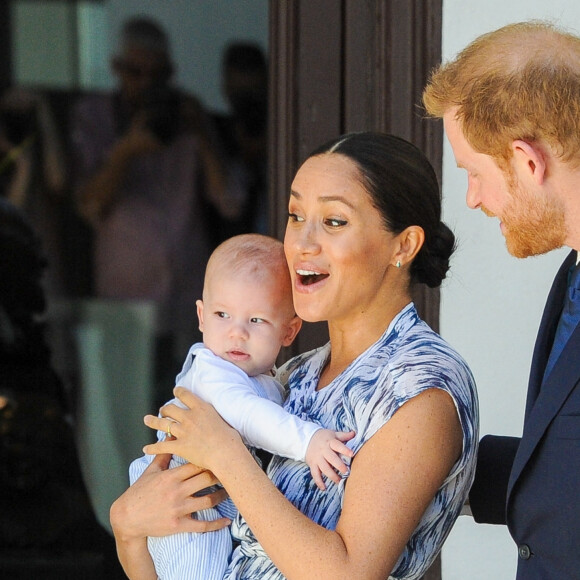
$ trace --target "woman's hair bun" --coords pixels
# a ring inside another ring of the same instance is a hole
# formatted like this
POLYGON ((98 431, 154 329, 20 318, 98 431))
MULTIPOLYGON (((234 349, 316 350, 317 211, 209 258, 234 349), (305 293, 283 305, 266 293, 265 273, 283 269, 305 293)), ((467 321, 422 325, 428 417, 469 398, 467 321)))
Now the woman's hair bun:
POLYGON ((456 246, 456 242, 455 235, 445 223, 439 222, 438 228, 433 231, 430 239, 426 239, 424 245, 416 257, 411 267, 411 275, 414 281, 423 283, 432 288, 438 287, 445 278, 450 266, 450 258, 454 251, 456 246))

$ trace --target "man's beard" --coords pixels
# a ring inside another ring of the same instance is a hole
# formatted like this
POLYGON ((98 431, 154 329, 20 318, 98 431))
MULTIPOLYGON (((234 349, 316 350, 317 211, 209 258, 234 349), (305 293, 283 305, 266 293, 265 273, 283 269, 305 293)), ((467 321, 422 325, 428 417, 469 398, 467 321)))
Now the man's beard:
MULTIPOLYGON (((566 238, 565 211, 562 204, 554 198, 540 198, 528 196, 514 179, 508 182, 511 197, 499 216, 503 224, 506 244, 509 253, 515 257, 520 258, 543 254, 563 246, 566 238)), ((482 206, 483 211, 489 216, 494 215, 482 206)))

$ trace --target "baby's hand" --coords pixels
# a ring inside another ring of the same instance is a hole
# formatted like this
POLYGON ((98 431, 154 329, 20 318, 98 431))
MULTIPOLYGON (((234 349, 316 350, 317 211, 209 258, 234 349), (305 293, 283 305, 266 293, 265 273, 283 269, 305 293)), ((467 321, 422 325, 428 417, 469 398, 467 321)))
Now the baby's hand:
POLYGON ((307 450, 305 460, 310 468, 314 481, 321 490, 327 489, 322 478, 322 473, 337 484, 341 479, 337 472, 344 474, 348 472, 348 466, 342 461, 341 456, 352 457, 355 453, 343 443, 353 438, 355 434, 355 431, 345 432, 337 432, 325 429, 320 429, 315 432, 310 441, 307 450))

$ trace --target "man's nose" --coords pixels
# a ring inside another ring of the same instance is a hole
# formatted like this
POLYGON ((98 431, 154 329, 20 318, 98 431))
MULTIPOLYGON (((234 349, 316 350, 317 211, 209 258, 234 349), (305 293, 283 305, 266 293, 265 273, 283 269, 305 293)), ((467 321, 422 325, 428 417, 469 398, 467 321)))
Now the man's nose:
POLYGON ((468 182, 468 186, 466 194, 466 203, 469 208, 473 209, 477 209, 481 204, 481 200, 478 189, 469 179, 468 182))

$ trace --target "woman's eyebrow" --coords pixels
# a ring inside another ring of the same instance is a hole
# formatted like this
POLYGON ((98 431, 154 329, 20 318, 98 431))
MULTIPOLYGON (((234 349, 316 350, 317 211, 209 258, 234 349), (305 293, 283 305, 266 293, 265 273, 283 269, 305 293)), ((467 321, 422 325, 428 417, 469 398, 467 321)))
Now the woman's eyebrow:
MULTIPOLYGON (((317 201, 325 203, 337 201, 353 209, 356 207, 348 200, 342 196, 338 195, 322 195, 317 198, 317 201)), ((295 198, 299 200, 302 199, 302 195, 298 192, 291 189, 290 196, 295 198)))
POLYGON ((355 210, 355 206, 348 200, 344 197, 339 195, 327 195, 325 196, 321 196, 317 199, 322 202, 334 202, 336 201, 341 203, 355 210))

